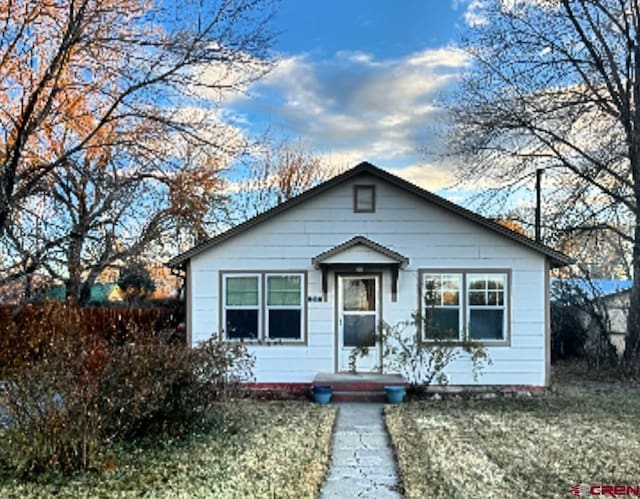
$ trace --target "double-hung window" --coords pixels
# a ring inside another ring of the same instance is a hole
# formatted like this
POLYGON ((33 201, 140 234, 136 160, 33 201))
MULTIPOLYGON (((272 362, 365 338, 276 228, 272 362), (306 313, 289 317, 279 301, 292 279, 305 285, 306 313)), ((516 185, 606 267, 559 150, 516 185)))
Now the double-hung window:
POLYGON ((440 271, 421 271, 422 306, 422 335, 425 340, 441 339, 455 341, 466 339, 491 344, 503 344, 509 340, 509 289, 508 271, 472 271, 456 270, 440 271))
POLYGON ((222 273, 221 327, 224 331, 224 337, 229 340, 258 340, 303 343, 305 339, 305 310, 306 292, 304 272, 270 272, 260 271, 253 273, 222 273))
POLYGON ((223 280, 223 288, 224 305, 223 309, 225 337, 232 340, 255 340, 259 338, 260 324, 261 296, 260 275, 238 274, 226 274, 223 280))
POLYGON ((473 340, 503 340, 506 336, 506 304, 505 294, 507 278, 505 274, 491 273, 489 274, 469 274, 467 281, 468 305, 469 317, 468 321, 469 333, 469 338, 473 340))
POLYGON ((266 338, 274 340, 301 341, 303 337, 303 274, 266 274, 266 338))
POLYGON ((463 321, 461 297, 462 283, 462 274, 454 273, 450 274, 424 274, 424 288, 425 292, 424 301, 423 325, 425 337, 429 339, 444 339, 457 340, 462 339, 463 321))

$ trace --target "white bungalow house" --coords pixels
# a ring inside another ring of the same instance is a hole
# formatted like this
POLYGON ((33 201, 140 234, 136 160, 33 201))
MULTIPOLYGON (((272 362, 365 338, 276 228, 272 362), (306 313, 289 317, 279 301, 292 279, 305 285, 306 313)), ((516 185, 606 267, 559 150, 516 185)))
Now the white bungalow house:
MULTIPOLYGON (((317 374, 347 372, 350 351, 368 340, 380 320, 392 324, 406 320, 423 303, 422 294, 427 286, 435 290, 434 315, 436 322, 454 331, 452 342, 465 337, 484 344, 493 362, 476 382, 472 377, 470 360, 464 356, 447 367, 451 385, 511 385, 541 387, 549 383, 549 269, 570 263, 569 257, 365 162, 173 258, 168 265, 186 272, 187 338, 192 345, 219 333, 223 341, 244 341, 256 358, 255 381, 265 386, 309 384, 317 374)), ((358 360, 357 371, 371 371, 384 364, 381 346, 373 343, 367 356, 358 360)))

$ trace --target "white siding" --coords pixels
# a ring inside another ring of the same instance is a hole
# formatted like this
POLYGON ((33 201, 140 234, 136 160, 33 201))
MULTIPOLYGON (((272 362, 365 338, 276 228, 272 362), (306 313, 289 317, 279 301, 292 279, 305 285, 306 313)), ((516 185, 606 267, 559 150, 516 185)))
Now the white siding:
MULTIPOLYGON (((306 270, 308 274, 308 296, 321 296, 321 274, 312 267, 311 258, 359 234, 409 258, 411 263, 399 275, 397 302, 391 302, 390 272, 383 274, 383 319, 391 324, 408 319, 418 305, 418 268, 510 269, 512 273, 511 300, 511 347, 491 347, 487 351, 494 362, 478 380, 478 384, 516 384, 543 385, 545 364, 544 341, 544 256, 374 177, 362 175, 335 187, 192 258, 190 267, 192 271, 192 336, 194 343, 207 338, 221 327, 219 316, 219 272, 243 270, 306 270), (364 182, 376 184, 376 213, 353 213, 352 185, 364 182)), ((257 358, 255 373, 257 382, 310 382, 317 372, 333 372, 335 364, 335 278, 330 274, 327 302, 308 302, 308 344, 304 346, 256 346, 250 348, 257 358)), ((452 384, 473 384, 469 361, 462 359, 448 367, 452 384)), ((378 258, 366 250, 362 256, 363 262, 378 258)), ((363 252, 355 247, 352 253, 363 252)))
POLYGON ((346 249, 330 257, 323 260, 323 263, 328 264, 351 263, 375 264, 373 263, 384 264, 397 263, 397 261, 372 249, 369 248, 362 245, 356 245, 356 246, 346 249))

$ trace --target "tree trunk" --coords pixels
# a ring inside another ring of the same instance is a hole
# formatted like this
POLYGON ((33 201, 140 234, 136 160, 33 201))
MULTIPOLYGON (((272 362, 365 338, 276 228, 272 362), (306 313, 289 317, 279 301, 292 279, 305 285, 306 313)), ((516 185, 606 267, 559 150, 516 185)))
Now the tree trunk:
POLYGON ((90 275, 82 279, 82 267, 78 262, 77 264, 69 268, 69 277, 66 284, 66 301, 70 303, 72 302, 79 305, 85 305, 90 301, 91 295, 91 288, 95 281, 95 276, 90 275))
POLYGON ((65 282, 66 288, 66 302, 75 304, 79 303, 82 280, 82 267, 81 263, 82 239, 79 235, 79 230, 76 229, 74 233, 72 234, 67 251, 67 265, 68 277, 65 282))
POLYGON ((72 272, 70 268, 70 274, 68 278, 65 282, 66 294, 66 302, 72 304, 77 304, 80 296, 81 280, 79 269, 73 271, 72 272))
POLYGON ((23 298, 25 302, 30 302, 32 298, 32 276, 28 274, 25 278, 25 282, 23 298))
POLYGON ((624 356, 626 360, 636 360, 640 355, 640 217, 636 214, 636 223, 634 231, 633 262, 633 284, 630 295, 630 304, 627 322, 627 332, 624 356))
POLYGON ((80 292, 78 296, 78 302, 80 305, 84 305, 88 304, 91 298, 91 289, 94 284, 87 279, 81 284, 80 288, 80 292))

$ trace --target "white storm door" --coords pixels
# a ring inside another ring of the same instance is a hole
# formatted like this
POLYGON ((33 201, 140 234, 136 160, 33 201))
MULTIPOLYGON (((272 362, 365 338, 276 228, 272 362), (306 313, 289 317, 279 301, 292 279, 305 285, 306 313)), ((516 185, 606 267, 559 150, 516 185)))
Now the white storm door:
POLYGON ((376 339, 376 331, 380 320, 379 299, 379 276, 364 275, 360 276, 338 276, 338 365, 339 371, 350 371, 349 359, 351 354, 356 347, 368 347, 366 355, 359 354, 356 358, 356 372, 371 372, 380 368, 380 350, 379 343, 376 339))

